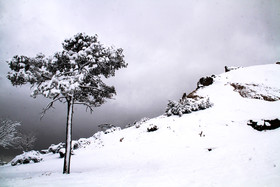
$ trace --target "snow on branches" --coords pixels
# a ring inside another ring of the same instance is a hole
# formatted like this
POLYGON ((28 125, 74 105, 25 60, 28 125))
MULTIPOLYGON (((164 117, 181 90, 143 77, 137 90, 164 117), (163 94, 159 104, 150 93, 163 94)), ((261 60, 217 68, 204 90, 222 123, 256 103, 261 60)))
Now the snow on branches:
POLYGON ((21 138, 18 135, 18 133, 16 127, 22 125, 18 122, 7 119, 0 119, 0 146, 4 148, 13 147, 14 147, 17 145, 17 141, 21 138))
MULTIPOLYGON (((121 48, 117 49, 113 47, 106 47, 99 42, 97 35, 93 36, 88 36, 82 33, 79 33, 72 38, 66 39, 62 44, 63 50, 47 58, 43 54, 39 54, 35 57, 18 56, 14 56, 12 60, 8 61, 9 66, 12 71, 8 73, 7 78, 11 81, 13 85, 22 85, 28 83, 30 83, 33 88, 32 96, 42 95, 55 101, 61 101, 73 96, 75 104, 83 104, 89 108, 99 106, 104 103, 106 98, 112 98, 115 93, 115 88, 112 86, 108 86, 101 80, 102 76, 108 78, 115 75, 115 71, 119 69, 127 66, 124 60, 123 50, 121 48)), ((52 101, 49 106, 45 107, 48 109, 54 105, 52 101)))
POLYGON ((180 117, 184 114, 190 113, 194 111, 197 111, 205 109, 210 107, 213 105, 210 101, 208 97, 206 98, 197 96, 197 97, 190 98, 186 97, 181 99, 180 100, 179 102, 170 100, 167 106, 165 114, 168 116, 175 115, 179 115, 180 117))
POLYGON ((44 108, 41 118, 48 109, 52 108, 54 103, 57 101, 61 102, 66 101, 67 105, 67 116, 66 149, 63 173, 70 174, 70 164, 72 136, 72 127, 73 107, 75 104, 79 104, 83 105, 92 112, 94 107, 98 107, 104 103, 106 99, 111 99, 116 92, 114 86, 107 86, 102 80, 102 78, 108 78, 114 76, 117 69, 128 67, 124 60, 123 50, 120 48, 106 47, 98 41, 97 35, 93 36, 89 36, 83 33, 78 33, 72 38, 64 40, 62 44, 63 50, 54 54, 53 56, 46 58, 43 54, 39 54, 35 57, 18 56, 14 56, 12 60, 8 61, 11 72, 8 73, 7 77, 13 85, 21 85, 29 83, 33 88, 33 92, 30 94, 35 98, 38 94, 53 100, 44 108))
POLYGON ((35 143, 37 139, 34 133, 33 132, 25 133, 18 131, 17 127, 21 125, 21 123, 19 122, 13 121, 9 119, 0 119, 0 146, 7 149, 9 148, 22 150, 23 151, 29 151, 34 147, 34 143, 35 143))

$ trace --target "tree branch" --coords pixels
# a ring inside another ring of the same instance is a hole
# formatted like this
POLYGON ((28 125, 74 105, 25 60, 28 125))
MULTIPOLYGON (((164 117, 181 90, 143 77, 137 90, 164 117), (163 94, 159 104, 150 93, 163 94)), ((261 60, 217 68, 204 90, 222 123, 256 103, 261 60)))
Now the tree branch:
POLYGON ((54 102, 59 101, 63 100, 61 99, 67 99, 64 97, 60 97, 56 98, 57 97, 56 95, 55 99, 48 104, 44 109, 43 107, 43 111, 41 113, 40 121, 42 119, 47 111, 48 110, 51 108, 55 108, 53 106, 54 102))
POLYGON ((85 86, 81 85, 78 87, 83 88, 87 88, 92 89, 98 91, 102 91, 102 90, 95 87, 89 86, 85 86))
POLYGON ((91 114, 93 111, 93 106, 90 105, 86 103, 82 102, 77 102, 73 104, 84 105, 86 106, 86 113, 89 108, 91 114))
POLYGON ((47 80, 51 80, 51 77, 49 77, 43 74, 40 75, 47 80))

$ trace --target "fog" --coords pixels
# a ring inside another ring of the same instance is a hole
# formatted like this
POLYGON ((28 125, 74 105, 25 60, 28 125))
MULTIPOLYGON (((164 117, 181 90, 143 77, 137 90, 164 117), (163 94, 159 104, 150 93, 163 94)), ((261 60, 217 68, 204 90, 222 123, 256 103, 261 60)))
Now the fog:
POLYGON ((116 76, 104 81, 115 86, 117 93, 113 100, 109 100, 91 114, 82 107, 75 107, 74 113, 73 130, 74 139, 92 136, 98 129, 98 124, 109 123, 122 127, 144 117, 155 117, 163 114, 168 100, 178 100, 184 92, 190 92, 196 88, 196 83, 200 77, 209 75, 223 73, 225 65, 236 66, 247 66, 274 63, 279 60, 280 48, 280 0, 247 0, 210 1, 204 0, 169 0, 155 1, 144 0, 140 1, 132 0, 106 0, 102 1, 92 0, 62 0, 58 1, 52 0, 13 0, 5 1, 0 1, 0 117, 21 121, 21 127, 23 131, 35 131, 37 135, 36 149, 46 148, 52 143, 57 143, 65 140, 66 105, 62 103, 56 103, 55 108, 48 111, 44 118, 40 120, 42 108, 46 106, 50 100, 40 97, 36 99, 31 98, 29 85, 14 88, 6 78, 9 68, 6 62, 15 55, 35 56, 37 53, 41 52, 48 56, 62 49, 61 43, 67 38, 71 37, 80 31, 90 35, 98 34, 100 42, 106 45, 124 49, 125 60, 128 64, 127 68, 117 71, 116 76))

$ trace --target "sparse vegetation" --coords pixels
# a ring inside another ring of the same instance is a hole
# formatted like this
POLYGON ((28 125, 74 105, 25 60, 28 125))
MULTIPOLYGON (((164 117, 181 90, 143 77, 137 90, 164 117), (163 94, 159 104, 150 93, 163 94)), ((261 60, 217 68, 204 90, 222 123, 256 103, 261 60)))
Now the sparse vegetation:
POLYGON ((175 115, 183 116, 181 115, 186 114, 196 111, 203 110, 212 106, 213 105, 210 101, 209 98, 205 98, 197 96, 196 97, 190 98, 186 98, 182 99, 178 102, 174 101, 169 101, 169 102, 167 106, 165 114, 168 116, 175 115))
POLYGON ((250 84, 233 83, 229 84, 234 88, 234 91, 238 92, 242 97, 247 98, 258 99, 268 101, 276 101, 280 100, 280 90, 276 88, 273 88, 262 85, 250 84))

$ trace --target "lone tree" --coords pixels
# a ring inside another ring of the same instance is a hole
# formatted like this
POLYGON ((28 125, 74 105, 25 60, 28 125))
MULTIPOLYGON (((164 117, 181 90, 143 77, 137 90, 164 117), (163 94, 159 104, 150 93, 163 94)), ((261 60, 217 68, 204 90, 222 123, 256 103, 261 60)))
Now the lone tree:
POLYGON ((78 33, 72 38, 64 40, 62 44, 63 48, 62 52, 56 52, 53 56, 46 58, 43 54, 39 54, 35 57, 19 56, 15 56, 8 62, 9 66, 12 71, 8 73, 7 77, 14 86, 21 85, 29 83, 34 88, 31 94, 35 99, 37 95, 41 95, 52 100, 43 110, 42 117, 48 109, 52 108, 54 103, 57 101, 67 103, 66 141, 66 149, 64 161, 63 173, 70 174, 71 145, 72 141, 72 130, 73 106, 76 104, 84 105, 92 112, 94 107, 98 107, 104 103, 106 99, 111 99, 116 92, 114 87, 106 85, 102 80, 102 78, 108 78, 115 75, 116 70, 127 67, 127 65, 124 60, 123 50, 120 48, 116 49, 113 47, 106 47, 98 41, 98 36, 89 36, 83 33, 78 33))

